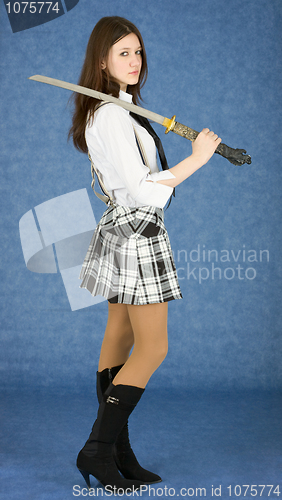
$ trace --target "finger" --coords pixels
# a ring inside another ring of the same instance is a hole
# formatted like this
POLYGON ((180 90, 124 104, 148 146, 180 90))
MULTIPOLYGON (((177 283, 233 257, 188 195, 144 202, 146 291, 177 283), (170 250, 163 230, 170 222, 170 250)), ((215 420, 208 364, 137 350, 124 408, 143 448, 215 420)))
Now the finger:
POLYGON ((217 141, 218 137, 219 136, 212 131, 211 130, 208 134, 211 138, 212 139, 215 141, 217 141))
POLYGON ((207 134, 211 131, 207 128, 204 128, 202 131, 203 133, 207 134))

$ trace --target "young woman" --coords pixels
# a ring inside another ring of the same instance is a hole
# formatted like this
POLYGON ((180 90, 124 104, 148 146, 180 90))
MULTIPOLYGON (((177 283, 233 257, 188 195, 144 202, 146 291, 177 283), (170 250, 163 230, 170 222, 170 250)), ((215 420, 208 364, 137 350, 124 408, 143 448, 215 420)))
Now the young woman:
MULTIPOLYGON (((165 358, 167 351, 167 319, 168 301, 182 298, 169 241, 163 220, 163 208, 172 194, 174 188, 208 162, 222 139, 208 129, 204 129, 193 143, 192 155, 170 169, 158 172, 154 139, 143 126, 124 109, 112 103, 102 104, 94 99, 76 93, 72 128, 70 134, 77 149, 88 154, 98 173, 100 181, 108 195, 109 205, 96 228, 81 271, 82 287, 86 288, 94 295, 102 295, 108 299, 108 320, 102 345, 97 376, 97 391, 100 404, 97 417, 88 440, 78 455, 77 466, 89 486, 89 474, 93 475, 104 485, 126 489, 137 488, 141 485, 161 481, 160 476, 141 468, 129 444, 127 421, 130 414, 140 399, 151 376, 165 358)), ((140 32, 131 22, 117 16, 102 18, 94 28, 89 40, 79 84, 137 104, 140 98, 140 90, 146 80, 147 66, 144 44, 140 32)))

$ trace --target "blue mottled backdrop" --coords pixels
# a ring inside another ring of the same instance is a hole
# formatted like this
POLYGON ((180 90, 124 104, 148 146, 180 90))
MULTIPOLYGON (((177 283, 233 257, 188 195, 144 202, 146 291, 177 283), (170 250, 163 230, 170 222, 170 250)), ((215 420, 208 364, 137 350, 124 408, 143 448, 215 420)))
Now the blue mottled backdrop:
MULTIPOLYGON (((29 271, 25 263, 19 233, 19 221, 26 213, 42 203, 62 195, 87 188, 96 220, 101 216, 104 207, 91 191, 90 165, 86 156, 77 152, 67 138, 72 113, 68 103, 70 92, 27 80, 30 75, 39 74, 77 83, 88 39, 95 23, 104 15, 121 15, 133 21, 143 34, 149 62, 149 78, 143 90, 144 106, 168 117, 176 114, 177 120, 198 130, 208 127, 216 131, 229 146, 246 149, 252 157, 251 166, 235 167, 217 155, 203 168, 177 188, 176 198, 165 215, 184 298, 169 304, 169 355, 148 384, 208 389, 282 389, 281 341, 281 72, 281 17, 282 5, 280 0, 214 0, 144 0, 138 3, 127 0, 81 0, 69 12, 45 24, 13 33, 2 1, 1 5, 1 249, 1 382, 4 387, 64 387, 73 391, 92 386, 107 316, 107 302, 72 311, 60 273, 42 274, 29 271)), ((164 135, 162 127, 157 125, 171 167, 191 153, 191 143, 173 134, 164 135)))

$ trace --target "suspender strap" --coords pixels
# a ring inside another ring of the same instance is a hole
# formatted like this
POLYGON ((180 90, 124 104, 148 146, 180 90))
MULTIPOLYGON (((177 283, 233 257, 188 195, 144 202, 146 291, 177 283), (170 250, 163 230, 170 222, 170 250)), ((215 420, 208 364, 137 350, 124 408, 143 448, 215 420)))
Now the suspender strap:
POLYGON ((91 167, 92 181, 91 186, 96 196, 107 205, 109 205, 113 206, 114 204, 113 200, 108 192, 105 187, 100 177, 96 168, 95 167, 89 152, 88 150, 88 157, 91 163, 91 167), (100 187, 104 195, 101 194, 96 192, 94 187, 95 185, 95 174, 96 174, 100 187))
POLYGON ((135 134, 136 141, 140 155, 142 159, 144 165, 148 168, 150 173, 151 173, 151 169, 149 163, 146 153, 145 149, 141 140, 133 124, 134 135, 135 134))
MULTIPOLYGON (((114 202, 106 188, 93 162, 89 150, 88 153, 88 157, 91 163, 91 169, 92 181, 91 186, 96 196, 108 206, 110 206, 108 205, 114 206, 114 202), (101 190, 104 194, 97 193, 95 190, 95 173, 101 190)), ((106 104, 108 102, 104 102, 99 104, 96 108, 96 110, 106 104)))

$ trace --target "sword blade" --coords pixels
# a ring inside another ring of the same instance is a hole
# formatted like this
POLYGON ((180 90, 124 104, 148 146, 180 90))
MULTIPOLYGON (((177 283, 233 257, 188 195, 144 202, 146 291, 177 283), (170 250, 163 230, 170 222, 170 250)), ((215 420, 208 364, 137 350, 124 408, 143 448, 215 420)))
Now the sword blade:
POLYGON ((158 114, 133 104, 104 93, 81 86, 45 76, 39 75, 30 76, 29 79, 55 86, 92 97, 100 100, 114 103, 127 110, 142 116, 146 118, 162 125, 166 119, 166 118, 158 114))
MULTIPOLYGON (((125 109, 162 125, 166 128, 166 133, 171 131, 191 141, 194 141, 199 133, 187 126, 179 123, 175 121, 175 115, 170 119, 153 112, 145 109, 138 106, 116 98, 110 95, 81 86, 56 79, 40 75, 36 75, 29 77, 29 79, 55 86, 92 97, 103 101, 112 102, 125 109)), ((250 155, 247 155, 245 150, 231 148, 222 143, 217 148, 215 152, 223 156, 234 165, 243 165, 244 163, 251 164, 251 159, 250 155)))

